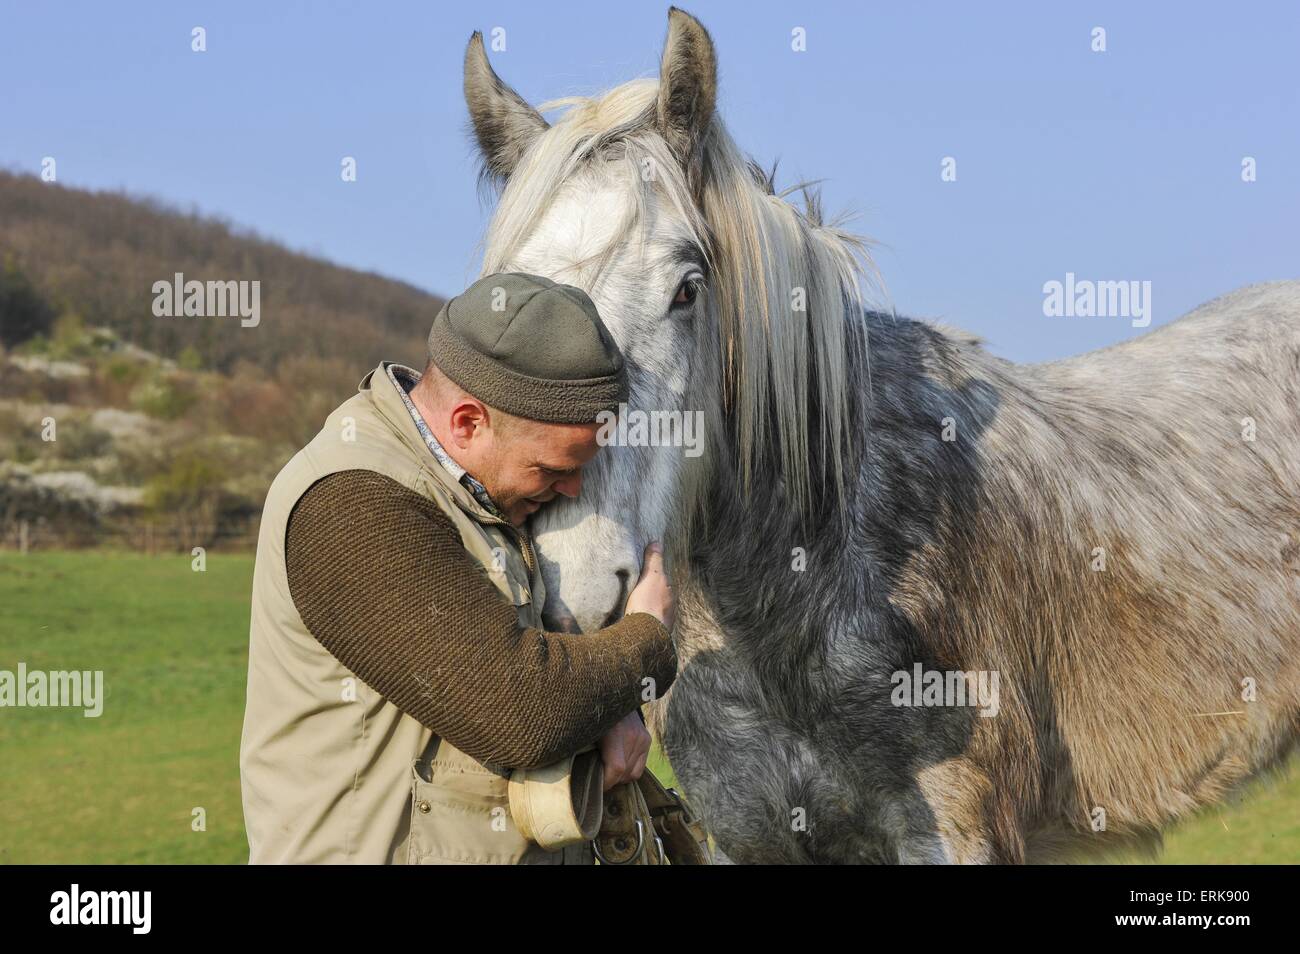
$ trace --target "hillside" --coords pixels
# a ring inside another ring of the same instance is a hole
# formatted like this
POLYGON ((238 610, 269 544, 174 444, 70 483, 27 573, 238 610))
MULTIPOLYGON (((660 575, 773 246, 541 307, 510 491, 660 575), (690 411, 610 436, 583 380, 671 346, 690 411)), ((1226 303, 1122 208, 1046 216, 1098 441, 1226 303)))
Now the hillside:
MULTIPOLYGON (((270 371, 291 357, 343 358, 351 365, 373 365, 383 358, 412 362, 420 359, 425 334, 442 301, 409 285, 372 274, 343 268, 294 252, 224 222, 171 210, 153 201, 111 193, 75 190, 0 171, 0 260, 22 272, 56 314, 75 313, 87 327, 108 327, 126 342, 176 360, 187 347, 194 349, 204 368, 228 372, 241 358, 270 371), (153 283, 170 280, 179 271, 188 279, 260 281, 262 321, 254 328, 240 327, 237 321, 161 319, 152 314, 153 283)), ((0 329, 10 319, 0 312, 0 329)), ((2 330, 0 340, 11 343, 2 330)))
POLYGON ((221 221, 173 210, 147 199, 75 190, 0 171, 0 546, 61 546, 114 542, 130 546, 185 549, 246 535, 275 471, 318 429, 326 414, 353 391, 362 373, 383 358, 421 365, 426 331, 443 301, 407 284, 313 259, 221 221), (233 317, 192 317, 157 316, 155 282, 172 283, 177 272, 188 281, 258 283, 256 323, 233 317))

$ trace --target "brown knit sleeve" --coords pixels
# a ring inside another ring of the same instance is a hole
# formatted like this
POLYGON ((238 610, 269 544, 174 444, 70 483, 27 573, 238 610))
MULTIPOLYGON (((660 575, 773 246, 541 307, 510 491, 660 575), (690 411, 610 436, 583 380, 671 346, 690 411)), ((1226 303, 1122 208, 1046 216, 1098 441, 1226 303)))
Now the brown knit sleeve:
POLYGON ((663 694, 675 676, 677 662, 669 631, 652 615, 637 612, 598 632, 582 634, 555 633, 519 626, 515 609, 465 550, 458 529, 436 504, 382 475, 357 469, 327 476, 311 487, 294 506, 285 536, 289 592, 312 635, 351 671, 383 697, 479 761, 512 767, 538 767, 585 748, 640 705, 644 678, 653 678, 656 693, 663 694))

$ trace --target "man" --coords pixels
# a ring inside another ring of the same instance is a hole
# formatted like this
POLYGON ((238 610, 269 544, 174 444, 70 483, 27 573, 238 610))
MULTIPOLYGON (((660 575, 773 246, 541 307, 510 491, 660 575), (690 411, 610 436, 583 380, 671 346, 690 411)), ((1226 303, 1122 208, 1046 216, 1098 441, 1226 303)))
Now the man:
POLYGON ((521 834, 508 813, 507 780, 513 768, 541 768, 598 744, 607 790, 644 772, 650 742, 638 709, 646 695, 665 692, 676 673, 672 600, 658 546, 652 543, 621 620, 596 633, 545 632, 540 614, 546 595, 525 519, 559 494, 577 496, 583 467, 598 453, 596 416, 628 399, 624 361, 588 296, 578 289, 520 273, 484 277, 443 308, 433 323, 424 373, 382 362, 275 479, 264 506, 253 586, 247 703, 241 751, 243 802, 252 862, 467 863, 591 863, 587 844, 546 852, 521 834))

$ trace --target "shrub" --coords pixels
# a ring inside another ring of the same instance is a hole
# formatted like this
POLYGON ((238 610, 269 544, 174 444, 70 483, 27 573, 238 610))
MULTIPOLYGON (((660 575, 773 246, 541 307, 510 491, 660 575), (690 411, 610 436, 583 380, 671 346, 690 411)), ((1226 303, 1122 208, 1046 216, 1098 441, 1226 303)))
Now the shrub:
POLYGON ((220 527, 226 496, 223 483, 227 475, 225 467, 219 460, 199 450, 185 450, 174 456, 167 470, 153 477, 146 488, 145 502, 157 515, 169 517, 176 525, 181 540, 189 545, 210 545, 220 527))
POLYGON ((185 415, 198 400, 198 394, 189 382, 176 375, 157 372, 143 380, 131 391, 131 402, 135 408, 151 416, 166 420, 175 420, 185 415))
POLYGON ((9 348, 35 337, 47 335, 52 328, 57 312, 40 294, 25 275, 11 259, 7 259, 0 269, 0 343, 9 348))
POLYGON ((180 368, 190 371, 198 371, 202 369, 203 365, 202 354, 191 344, 186 346, 181 352, 177 359, 177 363, 180 368))

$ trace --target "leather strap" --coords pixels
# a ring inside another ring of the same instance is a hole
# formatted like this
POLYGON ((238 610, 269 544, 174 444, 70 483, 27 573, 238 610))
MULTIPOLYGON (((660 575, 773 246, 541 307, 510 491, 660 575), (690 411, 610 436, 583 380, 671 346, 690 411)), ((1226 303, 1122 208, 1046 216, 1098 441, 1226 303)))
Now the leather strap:
POLYGON ((645 865, 675 864, 686 865, 710 865, 712 861, 708 846, 707 833, 678 793, 664 788, 651 773, 645 772, 637 782, 619 785, 605 794, 603 818, 599 834, 592 845, 601 864, 622 865, 628 864, 645 865))
POLYGON ((600 863, 609 865, 712 864, 706 831, 677 791, 664 788, 649 770, 636 782, 620 784, 602 795, 603 767, 597 751, 589 750, 540 769, 515 769, 508 782, 510 812, 521 834, 550 851, 590 841, 600 863))
POLYGON ((642 774, 637 783, 669 862, 675 865, 712 865, 712 857, 709 849, 707 832, 679 793, 672 789, 667 789, 648 771, 642 774))
POLYGON ((592 844, 597 858, 603 865, 641 865, 668 864, 667 857, 640 789, 635 783, 622 783, 605 793, 603 818, 599 833, 592 844))
POLYGON ((602 826, 602 788, 603 766, 595 749, 582 752, 540 769, 517 769, 512 772, 508 785, 510 814, 522 835, 550 851, 593 840, 602 826))

